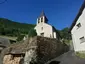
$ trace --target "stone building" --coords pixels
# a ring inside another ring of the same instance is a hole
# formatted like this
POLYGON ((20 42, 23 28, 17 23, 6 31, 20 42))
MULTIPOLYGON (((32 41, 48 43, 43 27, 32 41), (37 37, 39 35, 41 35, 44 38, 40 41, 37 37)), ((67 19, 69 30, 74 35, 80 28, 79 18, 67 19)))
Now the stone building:
POLYGON ((37 23, 34 29, 36 30, 38 36, 40 36, 52 38, 59 38, 56 36, 58 36, 56 32, 56 29, 52 26, 49 24, 48 25, 48 20, 44 12, 42 11, 41 15, 37 18, 37 23))

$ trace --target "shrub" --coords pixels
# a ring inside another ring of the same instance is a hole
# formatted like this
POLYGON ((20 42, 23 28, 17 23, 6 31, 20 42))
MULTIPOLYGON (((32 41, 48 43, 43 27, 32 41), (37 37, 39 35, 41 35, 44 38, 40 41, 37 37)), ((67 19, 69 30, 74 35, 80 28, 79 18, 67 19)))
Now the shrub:
POLYGON ((25 35, 20 35, 17 37, 17 41, 19 41, 23 40, 23 39, 25 35))
POLYGON ((30 30, 28 34, 28 37, 32 37, 37 36, 36 30, 34 28, 30 30))

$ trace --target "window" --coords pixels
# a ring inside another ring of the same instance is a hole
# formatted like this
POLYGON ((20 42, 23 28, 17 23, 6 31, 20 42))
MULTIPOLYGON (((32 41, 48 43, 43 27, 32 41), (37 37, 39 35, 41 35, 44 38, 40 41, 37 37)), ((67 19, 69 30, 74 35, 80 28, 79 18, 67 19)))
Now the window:
POLYGON ((79 29, 81 27, 81 23, 79 23, 76 25, 79 29))
POLYGON ((44 33, 41 33, 41 36, 44 37, 44 33))
POLYGON ((43 27, 41 27, 41 30, 43 30, 43 27))
POLYGON ((80 38, 80 43, 81 43, 85 42, 85 38, 83 37, 80 38))
POLYGON ((39 24, 39 21, 38 22, 39 24))
POLYGON ((40 23, 40 19, 38 19, 38 23, 40 23))

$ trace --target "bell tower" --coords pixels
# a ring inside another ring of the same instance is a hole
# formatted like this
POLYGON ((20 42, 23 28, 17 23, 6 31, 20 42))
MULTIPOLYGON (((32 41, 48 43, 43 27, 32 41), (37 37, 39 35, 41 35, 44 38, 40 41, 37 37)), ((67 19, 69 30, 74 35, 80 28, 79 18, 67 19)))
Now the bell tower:
POLYGON ((42 23, 47 23, 48 21, 47 16, 46 18, 45 14, 43 10, 40 15, 37 19, 37 24, 42 23))

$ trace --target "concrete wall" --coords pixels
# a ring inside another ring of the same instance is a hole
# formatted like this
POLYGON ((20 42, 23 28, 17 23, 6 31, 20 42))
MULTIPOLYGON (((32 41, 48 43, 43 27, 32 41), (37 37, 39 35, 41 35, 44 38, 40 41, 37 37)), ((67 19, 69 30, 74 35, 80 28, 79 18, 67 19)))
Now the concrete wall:
POLYGON ((85 39, 85 7, 82 13, 78 19, 76 23, 71 32, 72 36, 72 37, 74 48, 75 51, 85 51, 85 42, 81 43, 80 40, 80 38, 84 36, 85 39), (76 25, 79 23, 81 23, 81 27, 79 29, 76 25))

